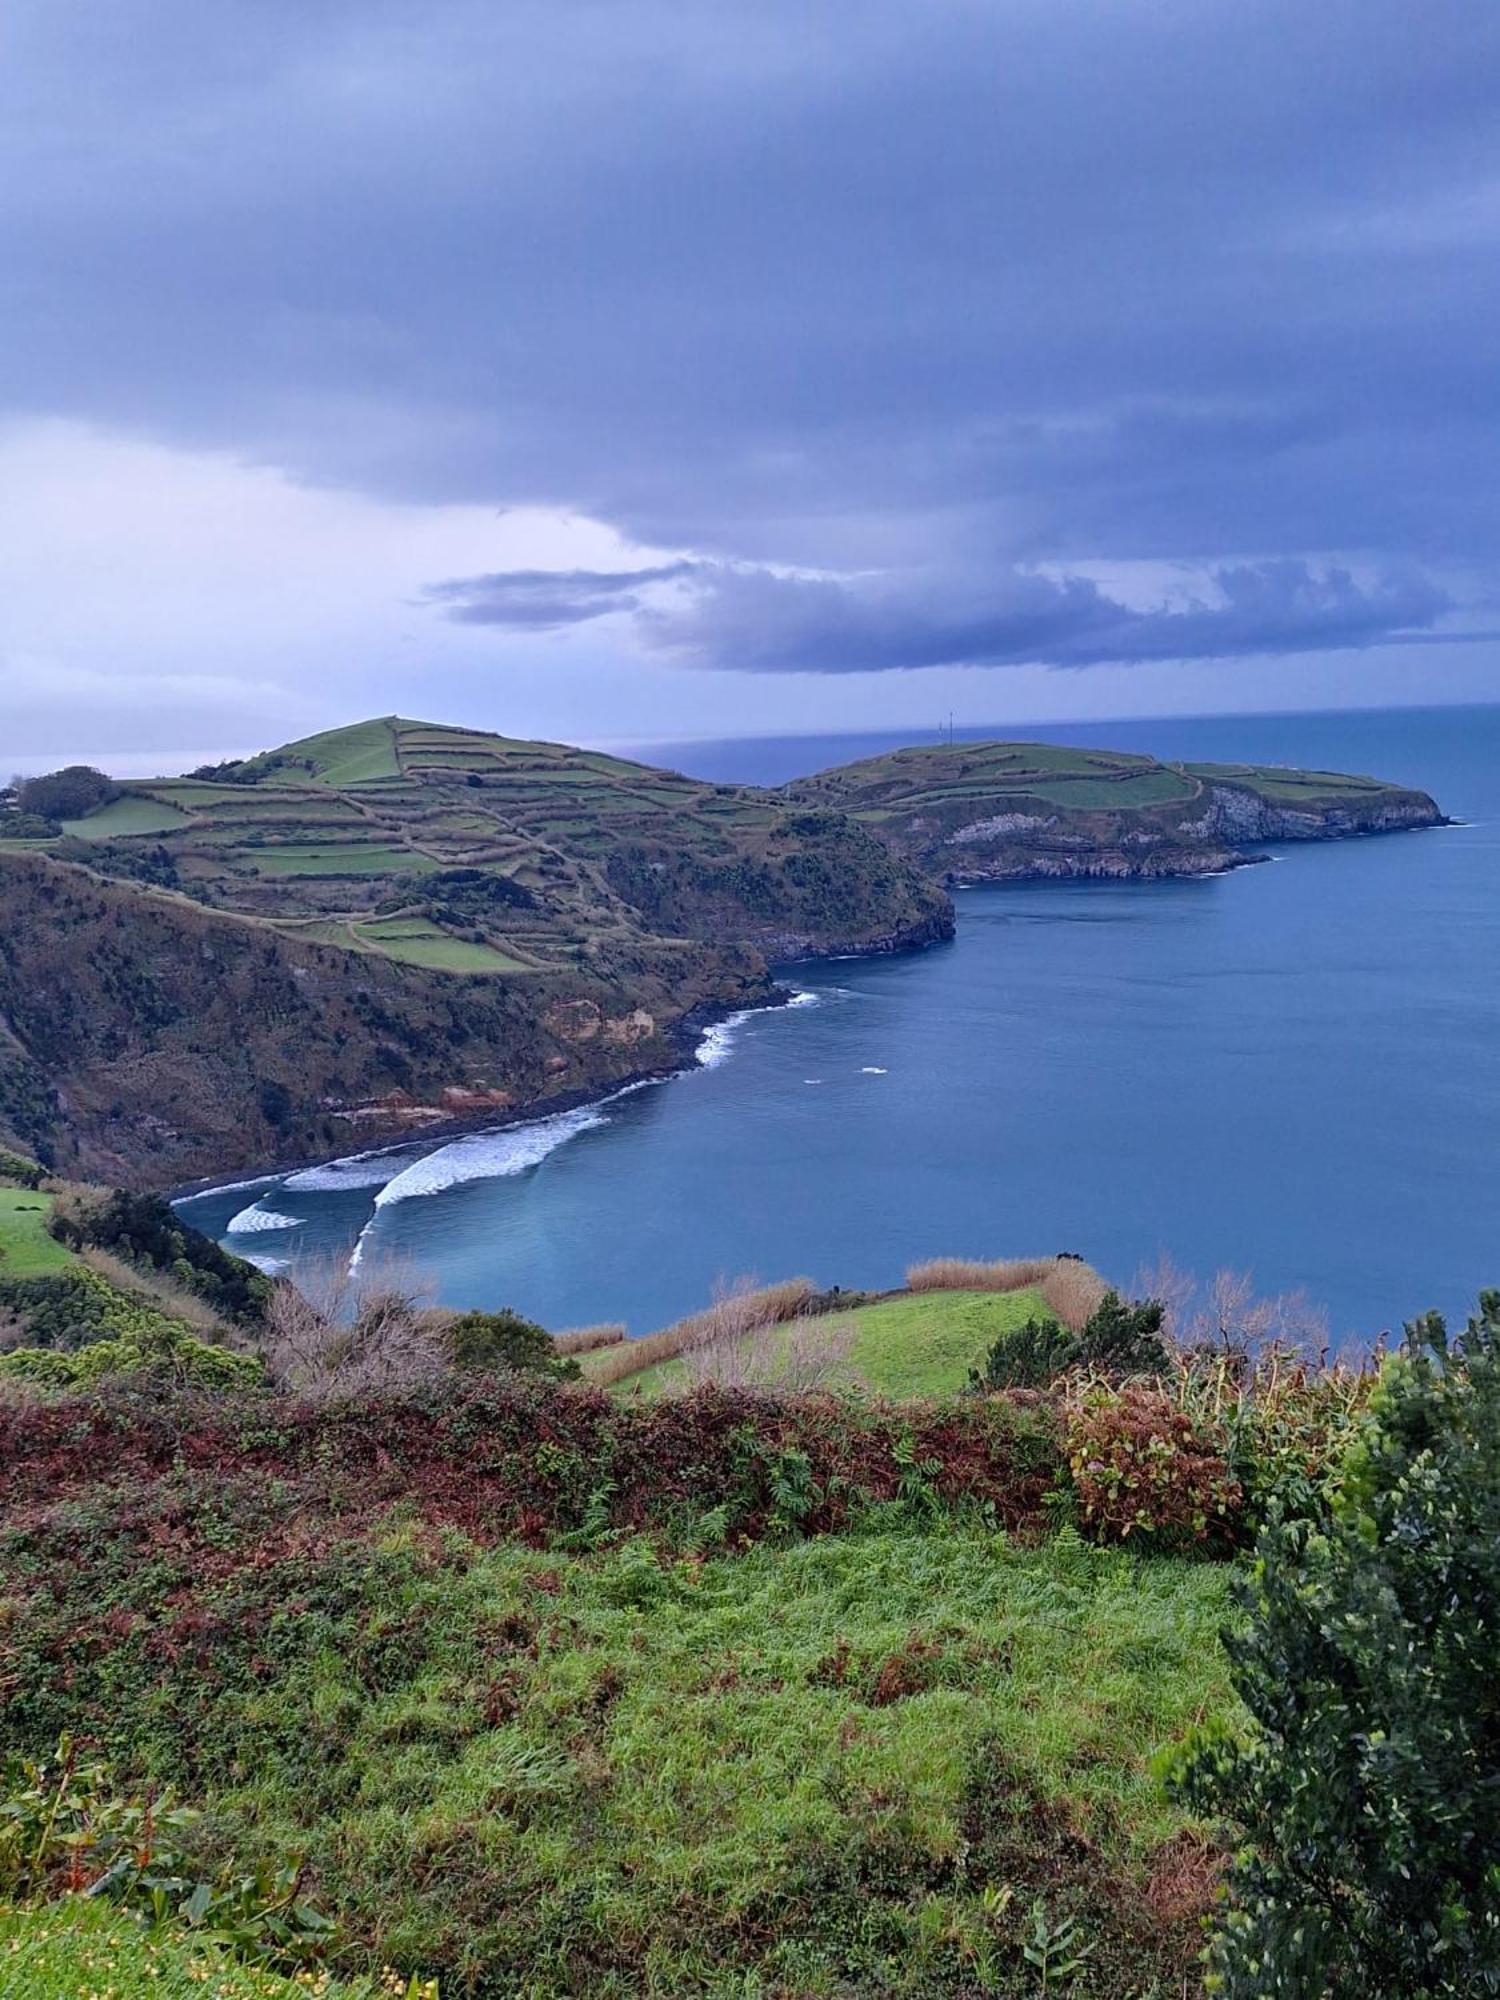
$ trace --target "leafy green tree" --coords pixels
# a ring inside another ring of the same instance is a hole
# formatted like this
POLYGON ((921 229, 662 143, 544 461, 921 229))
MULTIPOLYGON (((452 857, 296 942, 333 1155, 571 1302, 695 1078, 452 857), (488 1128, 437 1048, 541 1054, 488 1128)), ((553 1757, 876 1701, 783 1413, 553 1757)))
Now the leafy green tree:
POLYGON ((21 811, 51 821, 80 818, 121 795, 121 787, 97 769, 83 765, 75 765, 25 780, 17 787, 17 802, 21 811))
POLYGON ((1259 1537, 1253 1571, 1241 1591, 1246 1625, 1226 1638, 1249 1729, 1192 1740, 1169 1773, 1175 1791, 1198 1810, 1239 1823, 1245 1837, 1230 1874, 1225 1912, 1210 1952, 1212 1990, 1232 2000, 1396 2000, 1434 2000, 1500 1993, 1500 1292, 1490 1291, 1456 1343, 1437 1314, 1409 1326, 1404 1351, 1388 1363, 1366 1423, 1351 1450, 1326 1523, 1273 1518, 1259 1537))

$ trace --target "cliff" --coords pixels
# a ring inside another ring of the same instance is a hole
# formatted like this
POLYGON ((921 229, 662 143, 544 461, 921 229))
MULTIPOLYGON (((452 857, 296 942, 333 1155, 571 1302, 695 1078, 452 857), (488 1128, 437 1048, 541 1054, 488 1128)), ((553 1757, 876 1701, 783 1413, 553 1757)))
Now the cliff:
POLYGON ((1372 778, 1273 767, 1163 764, 1148 757, 1039 744, 961 743, 906 749, 795 781, 783 789, 790 800, 845 811, 893 850, 948 886, 1029 879, 1181 877, 1221 872, 1258 858, 1248 849, 1272 841, 1333 839, 1442 824, 1443 813, 1427 794, 1372 778))

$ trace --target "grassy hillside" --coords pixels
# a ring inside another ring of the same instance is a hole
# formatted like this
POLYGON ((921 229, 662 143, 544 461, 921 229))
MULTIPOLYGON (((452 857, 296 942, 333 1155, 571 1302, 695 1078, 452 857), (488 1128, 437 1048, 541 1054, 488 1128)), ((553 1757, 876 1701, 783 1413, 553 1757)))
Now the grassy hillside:
POLYGON ((680 1058, 670 1030, 690 1007, 742 1003, 766 995, 764 961, 733 946, 641 944, 629 970, 582 967, 541 980, 434 973, 375 953, 356 954, 261 921, 210 911, 180 896, 150 892, 36 855, 0 861, 0 1133, 78 1177, 156 1187, 235 1165, 353 1150, 387 1136, 505 1112, 565 1091, 598 1091, 632 1072, 664 1068, 680 1058))
POLYGON ((93 812, 55 829, 15 816, 35 837, 0 841, 0 1136, 67 1170, 148 1185, 358 1146, 447 1122, 499 1116, 566 1093, 600 1089, 682 1059, 676 1028, 695 1009, 731 1008, 768 996, 767 957, 922 944, 952 929, 946 896, 855 822, 737 787, 707 785, 591 752, 388 718, 326 733, 196 777, 130 782, 93 812))
POLYGON ((381 718, 320 734, 197 778, 132 781, 97 812, 65 823, 54 849, 109 870, 137 874, 221 909, 259 916, 285 929, 314 927, 319 941, 432 969, 502 976, 626 964, 647 937, 733 935, 775 949, 849 948, 943 925, 942 899, 895 865, 882 847, 850 824, 816 821, 767 794, 699 782, 594 752, 394 718, 381 718))
POLYGON ((1192 1962, 1215 1863, 1204 1837, 1156 1789, 1150 1758, 1200 1717, 1228 1711, 1222 1567, 1090 1548, 1070 1532, 1039 1542, 1040 1499, 1058 1461, 1036 1419, 981 1402, 882 1417, 728 1398, 663 1402, 644 1418, 575 1392, 526 1400, 298 1411, 261 1403, 193 1413, 150 1402, 0 1413, 0 1576, 12 1611, 0 1635, 0 1698, 8 1741, 39 1753, 66 1727, 88 1736, 125 1786, 171 1783, 206 1808, 204 1866, 233 1855, 305 1855, 320 1897, 344 1925, 346 1962, 439 1974, 445 2000, 554 1995, 1031 1995, 1041 1990, 1025 1947, 1039 1935, 1088 1947, 1076 2000, 1193 1992, 1192 1962), (800 1436, 843 1477, 844 1534, 821 1534, 786 1483, 800 1436), (609 1505, 649 1507, 672 1531, 650 1538, 609 1523, 609 1505), (535 1510, 550 1488, 572 1529, 549 1531, 535 1510), (1024 1541, 996 1531, 1000 1516, 1031 1522, 1024 1541), (851 1513, 853 1483, 868 1480, 872 1497, 851 1513), (602 1518, 587 1487, 615 1493, 602 1518))
MULTIPOLYGON (((1003 1292, 937 1291, 900 1295, 842 1313, 820 1314, 815 1322, 793 1321, 746 1336, 745 1342, 769 1351, 770 1371, 774 1376, 777 1356, 810 1325, 821 1346, 839 1357, 827 1376, 829 1383, 857 1384, 877 1394, 898 1398, 948 1394, 965 1388, 969 1369, 978 1365, 997 1335, 1032 1318, 1051 1319, 1051 1310, 1038 1292, 1030 1288, 1003 1292)), ((665 1360, 621 1380, 620 1390, 652 1396, 687 1386, 693 1376, 683 1360, 665 1360)), ((581 1364, 588 1376, 591 1356, 581 1364)))
POLYGON ((61 823, 0 811, 0 1138, 95 1176, 157 1183, 296 1158, 499 1112, 665 1067, 681 1053, 672 1031, 695 1008, 733 1007, 767 993, 767 961, 811 953, 892 949, 948 936, 953 912, 941 884, 1031 876, 1195 874, 1235 864, 1247 843, 1428 825, 1440 817, 1430 799, 1371 779, 1245 766, 1167 766, 1145 757, 1031 744, 942 744, 896 752, 768 791, 699 781, 595 752, 387 716, 327 732, 191 776, 98 785, 99 808, 61 823))
POLYGON ((1167 765, 1145 756, 1034 743, 961 743, 902 749, 796 781, 783 791, 798 802, 845 811, 930 872, 949 882, 1041 876, 1115 876, 1207 873, 1235 865, 1244 844, 1269 839, 1318 838, 1435 824, 1442 816, 1428 795, 1371 778, 1247 765, 1167 765))
POLYGON ((30 1278, 66 1268, 73 1262, 72 1254, 47 1231, 47 1221, 53 1204, 50 1194, 0 1185, 0 1279, 30 1278))

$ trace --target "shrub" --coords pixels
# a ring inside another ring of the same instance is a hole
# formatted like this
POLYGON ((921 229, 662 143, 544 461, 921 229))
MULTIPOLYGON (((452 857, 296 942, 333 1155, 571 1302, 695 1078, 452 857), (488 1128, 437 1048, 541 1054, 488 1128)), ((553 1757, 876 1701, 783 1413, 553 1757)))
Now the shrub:
POLYGON ((1072 1366, 1077 1358, 1077 1339, 1052 1320, 1029 1318, 1020 1326, 1000 1332, 987 1353, 981 1370, 970 1369, 970 1387, 982 1393, 1020 1388, 1033 1389, 1045 1387, 1072 1366))
POLYGON ((0 1775, 0 1899, 10 1903, 42 1900, 68 1893, 106 1899, 138 1914, 148 1923, 166 1923, 225 1941, 243 1958, 268 1964, 301 1965, 323 1955, 335 1926, 300 1895, 300 1866, 267 1867, 248 1875, 206 1878, 188 1842, 199 1815, 176 1805, 169 1794, 140 1801, 113 1797, 100 1766, 80 1764, 72 1740, 65 1737, 51 1761, 12 1757, 0 1775))
POLYGON ((75 1268, 23 1278, 0 1278, 0 1308, 19 1322, 30 1345, 67 1353, 96 1341, 109 1339, 146 1340, 182 1331, 180 1324, 148 1303, 129 1294, 92 1269, 75 1268))
POLYGON ((1164 1310, 1158 1301, 1126 1303, 1113 1291, 1108 1291, 1079 1329, 1071 1331, 1053 1321, 1031 1318, 1022 1326, 1002 1332, 987 1352, 982 1370, 970 1370, 970 1387, 982 1392, 1021 1388, 1044 1388, 1070 1370, 1082 1367, 1112 1377, 1160 1373, 1168 1364, 1168 1353, 1160 1332, 1164 1310))
POLYGON ((39 1188, 46 1175, 46 1170, 37 1162, 24 1155, 6 1149, 0 1148, 0 1181, 31 1190, 39 1188))
POLYGON ((0 1356, 0 1377, 58 1390, 84 1389, 109 1377, 147 1373, 161 1375, 173 1383, 225 1390, 257 1387, 264 1379, 259 1360, 166 1325, 145 1333, 95 1340, 70 1352, 49 1348, 19 1347, 0 1356))
POLYGON ((1171 1378, 1179 1404, 1197 1418, 1222 1424, 1228 1434, 1230 1467, 1244 1489, 1247 1522, 1258 1527, 1274 1509, 1287 1517, 1325 1517, 1345 1453, 1356 1432, 1377 1376, 1372 1365, 1318 1367, 1273 1345, 1250 1359, 1221 1351, 1188 1354, 1171 1378))
POLYGON ((507 1308, 495 1312, 469 1311, 449 1321, 441 1337, 449 1358, 455 1367, 491 1369, 538 1374, 558 1379, 575 1378, 581 1373, 576 1360, 561 1355, 545 1329, 507 1308))
POLYGON ((94 1246, 171 1277, 204 1300, 217 1313, 246 1325, 259 1323, 272 1287, 269 1279, 248 1262, 223 1249, 217 1242, 183 1222, 161 1196, 117 1190, 102 1196, 92 1191, 70 1190, 57 1195, 50 1224, 53 1235, 76 1250, 94 1246))
POLYGON ((1114 1289, 1107 1292, 1078 1332, 1078 1362, 1114 1376, 1161 1373, 1168 1366, 1168 1349, 1162 1335, 1164 1307, 1156 1300, 1125 1302, 1114 1289))
POLYGON ((1242 1496, 1227 1459, 1227 1435, 1221 1425, 1198 1422, 1179 1406, 1165 1388, 1132 1381, 1117 1387, 1094 1380, 1078 1388, 1063 1408, 1065 1448, 1083 1523, 1103 1540, 1139 1538, 1169 1549, 1229 1539, 1237 1528, 1242 1496))
POLYGON ((1227 2000, 1312 1995, 1343 2000, 1376 1993, 1420 2000, 1494 1993, 1500 1986, 1500 1710, 1496 1699, 1495 1634, 1500 1627, 1500 1292, 1488 1292, 1457 1346, 1435 1314, 1409 1328, 1405 1351, 1388 1363, 1341 1477, 1328 1524, 1273 1519, 1258 1538, 1255 1567, 1240 1590, 1246 1625, 1226 1635, 1235 1685, 1251 1719, 1243 1735, 1199 1734, 1169 1772, 1176 1792, 1198 1810, 1237 1821, 1246 1838, 1231 1870, 1228 1905, 1211 1950, 1212 1977, 1227 2000))
POLYGON ((277 1279, 267 1301, 258 1351, 273 1382, 280 1389, 315 1399, 406 1391, 441 1380, 452 1368, 439 1316, 428 1311, 398 1271, 354 1274, 340 1256, 305 1269, 298 1285, 277 1279))

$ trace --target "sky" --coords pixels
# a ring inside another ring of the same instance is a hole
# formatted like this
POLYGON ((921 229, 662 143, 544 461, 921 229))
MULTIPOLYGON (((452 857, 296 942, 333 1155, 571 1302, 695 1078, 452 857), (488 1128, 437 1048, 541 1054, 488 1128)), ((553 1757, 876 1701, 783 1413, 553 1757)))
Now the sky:
POLYGON ((563 0, 7 0, 0 51, 0 771, 84 755, 115 769, 173 768, 392 711, 561 740, 619 742, 1096 717, 1500 699, 1500 267, 1500 9, 1453 0, 1047 0, 563 0))

